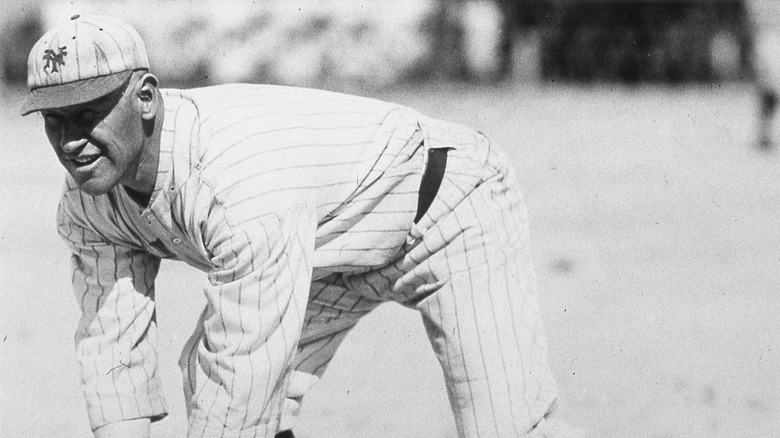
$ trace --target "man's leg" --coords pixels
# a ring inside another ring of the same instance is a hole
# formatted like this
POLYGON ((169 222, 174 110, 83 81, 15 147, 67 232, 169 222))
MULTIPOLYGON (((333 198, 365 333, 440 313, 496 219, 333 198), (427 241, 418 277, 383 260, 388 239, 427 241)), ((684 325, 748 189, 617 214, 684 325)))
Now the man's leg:
POLYGON ((393 287, 398 295, 407 297, 405 304, 420 311, 433 348, 441 364, 460 437, 576 436, 573 429, 551 418, 556 402, 557 388, 547 361, 547 347, 537 301, 535 279, 530 256, 528 222, 525 207, 510 170, 494 152, 488 154, 486 168, 481 161, 468 163, 473 153, 455 151, 450 155, 445 183, 428 215, 413 232, 418 240, 412 240, 403 262, 395 266, 407 272, 393 287), (479 175, 484 179, 476 182, 472 175, 479 175))
POLYGON ((313 281, 301 337, 296 355, 293 361, 293 369, 284 404, 280 430, 289 430, 293 428, 305 393, 321 378, 337 349, 346 336, 359 320, 382 302, 368 299, 347 288, 340 274, 334 274, 314 282, 313 281))

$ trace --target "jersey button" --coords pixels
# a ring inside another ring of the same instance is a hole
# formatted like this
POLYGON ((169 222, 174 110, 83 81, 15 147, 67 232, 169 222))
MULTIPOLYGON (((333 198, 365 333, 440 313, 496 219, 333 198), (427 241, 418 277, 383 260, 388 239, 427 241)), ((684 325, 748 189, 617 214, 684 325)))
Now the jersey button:
POLYGON ((182 243, 182 240, 179 238, 173 238, 172 241, 174 244, 178 245, 182 243))

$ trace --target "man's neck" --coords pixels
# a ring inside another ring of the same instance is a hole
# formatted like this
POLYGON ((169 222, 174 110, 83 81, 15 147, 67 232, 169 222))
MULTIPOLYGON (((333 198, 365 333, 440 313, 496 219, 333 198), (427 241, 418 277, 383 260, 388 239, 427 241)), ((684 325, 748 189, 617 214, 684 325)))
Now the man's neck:
POLYGON ((160 105, 157 114, 153 120, 148 123, 152 124, 149 130, 151 134, 147 136, 135 174, 136 178, 133 184, 124 186, 128 194, 133 201, 144 207, 148 206, 157 183, 157 178, 160 161, 160 148, 162 128, 164 117, 164 112, 163 105, 160 105))

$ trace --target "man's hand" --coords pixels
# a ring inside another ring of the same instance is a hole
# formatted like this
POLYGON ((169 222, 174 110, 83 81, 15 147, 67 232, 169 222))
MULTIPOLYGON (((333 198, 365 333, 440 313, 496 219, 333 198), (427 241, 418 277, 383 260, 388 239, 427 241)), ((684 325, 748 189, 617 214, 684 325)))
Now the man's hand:
POLYGON ((150 424, 151 422, 149 418, 142 418, 138 419, 128 420, 107 424, 95 430, 95 438, 149 438, 150 434, 150 424))

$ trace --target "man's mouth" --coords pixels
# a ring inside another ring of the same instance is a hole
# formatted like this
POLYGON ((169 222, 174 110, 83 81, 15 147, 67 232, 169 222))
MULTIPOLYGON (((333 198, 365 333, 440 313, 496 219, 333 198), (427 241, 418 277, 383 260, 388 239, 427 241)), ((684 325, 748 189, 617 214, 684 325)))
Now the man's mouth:
POLYGON ((91 155, 88 155, 71 158, 70 161, 77 167, 81 167, 88 166, 98 160, 101 156, 101 154, 95 154, 91 155))

